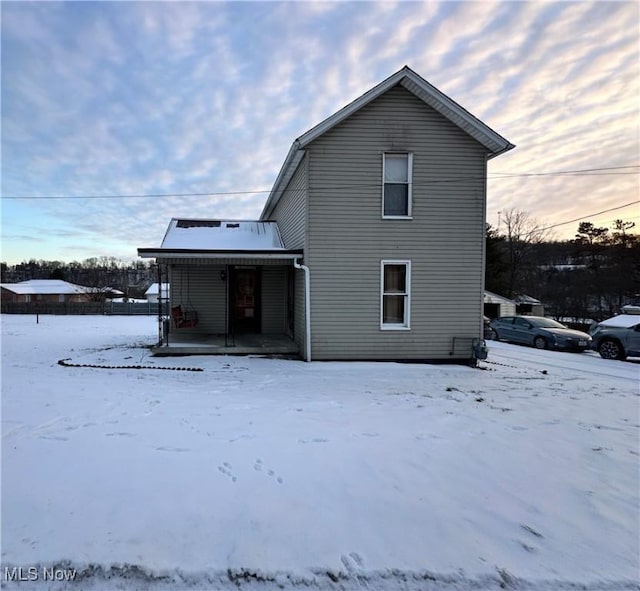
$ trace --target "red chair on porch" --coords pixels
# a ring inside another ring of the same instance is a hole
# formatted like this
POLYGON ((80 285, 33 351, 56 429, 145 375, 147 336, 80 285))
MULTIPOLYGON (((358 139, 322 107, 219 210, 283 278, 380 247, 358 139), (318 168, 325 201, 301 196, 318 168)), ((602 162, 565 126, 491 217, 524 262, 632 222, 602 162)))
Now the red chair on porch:
POLYGON ((180 304, 171 308, 171 316, 175 329, 186 328, 192 328, 198 325, 198 315, 196 311, 185 311, 180 304))

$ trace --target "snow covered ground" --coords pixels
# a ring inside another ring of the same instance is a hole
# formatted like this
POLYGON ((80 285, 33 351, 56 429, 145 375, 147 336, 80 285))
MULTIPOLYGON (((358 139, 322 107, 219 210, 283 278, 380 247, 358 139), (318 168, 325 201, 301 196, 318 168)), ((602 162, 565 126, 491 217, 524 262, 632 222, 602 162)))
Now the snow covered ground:
POLYGON ((595 355, 552 352, 491 342, 489 360, 476 369, 460 366, 381 363, 312 363, 251 357, 152 358, 145 347, 157 338, 154 317, 42 316, 2 316, 2 580, 7 589, 142 589, 157 590, 252 589, 487 590, 640 589, 640 396, 640 363, 605 361, 595 355), (136 370, 61 366, 61 358, 70 364, 143 367, 136 370))

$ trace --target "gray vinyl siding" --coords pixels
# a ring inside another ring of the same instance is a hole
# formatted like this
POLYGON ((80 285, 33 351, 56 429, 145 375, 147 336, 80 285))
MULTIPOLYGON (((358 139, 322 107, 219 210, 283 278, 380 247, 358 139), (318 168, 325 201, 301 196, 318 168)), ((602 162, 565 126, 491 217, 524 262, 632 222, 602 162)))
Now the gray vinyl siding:
POLYGON ((283 193, 270 218, 272 220, 277 222, 286 249, 303 249, 305 245, 306 215, 307 175, 307 159, 303 158, 283 193))
POLYGON ((485 148, 401 86, 392 89, 307 146, 309 178, 307 263, 311 269, 312 297, 312 355, 314 359, 447 359, 468 354, 449 355, 454 337, 480 337, 481 327, 483 277, 485 189, 486 161, 485 148), (411 325, 408 331, 380 331, 380 260, 411 260, 411 325), (412 220, 382 220, 382 156, 385 151, 405 151, 413 153, 412 220))
POLYGON ((262 269, 262 332, 266 334, 272 333, 279 334, 286 334, 286 311, 287 307, 286 294, 286 267, 266 267, 262 269))
MULTIPOLYGON (((182 305, 186 310, 198 312, 198 326, 188 329, 178 329, 182 334, 193 333, 222 334, 226 333, 227 295, 226 283, 220 274, 228 268, 225 264, 215 264, 189 265, 173 264, 171 268, 170 276, 171 286, 171 306, 182 305)), ((268 264, 262 266, 261 279, 262 333, 287 334, 286 313, 287 295, 286 272, 290 264, 284 265, 278 260, 278 265, 268 264)), ((262 261, 261 263, 272 263, 272 261, 262 261)))
POLYGON ((294 280, 295 284, 294 291, 295 295, 294 312, 294 333, 293 338, 298 347, 302 356, 305 350, 305 336, 306 332, 305 317, 305 296, 304 298, 305 289, 304 272, 301 270, 295 270, 294 280))
MULTIPOLYGON (((301 161, 283 193, 269 219, 276 221, 286 248, 291 249, 306 249, 307 225, 308 162, 306 155, 301 161)), ((298 346, 301 354, 303 354, 305 345, 305 324, 304 273, 300 270, 295 270, 294 281, 294 320, 293 339, 298 346)))
POLYGON ((187 266, 175 265, 171 267, 170 276, 171 287, 170 294, 172 306, 181 305, 186 309, 196 311, 198 315, 198 326, 188 329, 179 329, 181 334, 192 333, 200 333, 221 334, 225 333, 226 282, 221 279, 221 272, 225 269, 225 265, 187 266))

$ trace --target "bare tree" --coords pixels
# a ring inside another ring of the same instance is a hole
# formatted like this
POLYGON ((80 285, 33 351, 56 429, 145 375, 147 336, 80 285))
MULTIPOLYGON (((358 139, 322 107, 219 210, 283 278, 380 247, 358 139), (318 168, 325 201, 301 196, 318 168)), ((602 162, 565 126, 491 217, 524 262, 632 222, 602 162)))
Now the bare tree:
POLYGON ((521 292, 524 281, 528 259, 535 245, 550 239, 550 230, 540 225, 528 212, 512 208, 503 212, 505 245, 508 265, 507 288, 507 297, 513 297, 521 292))

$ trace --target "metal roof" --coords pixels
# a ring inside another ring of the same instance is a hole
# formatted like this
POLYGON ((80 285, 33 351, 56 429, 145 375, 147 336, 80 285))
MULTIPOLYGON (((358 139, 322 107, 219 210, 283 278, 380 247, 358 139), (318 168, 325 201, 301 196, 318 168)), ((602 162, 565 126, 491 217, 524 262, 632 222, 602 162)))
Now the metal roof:
POLYGON ((272 221, 226 220, 172 218, 160 248, 138 248, 139 255, 145 257, 166 258, 178 255, 196 255, 202 258, 239 257, 291 257, 299 253, 285 249, 277 223, 272 221))

